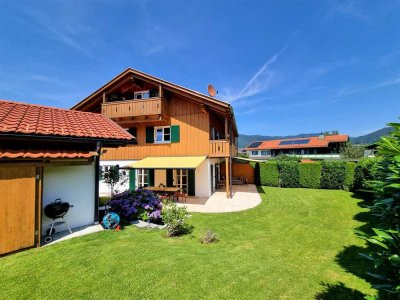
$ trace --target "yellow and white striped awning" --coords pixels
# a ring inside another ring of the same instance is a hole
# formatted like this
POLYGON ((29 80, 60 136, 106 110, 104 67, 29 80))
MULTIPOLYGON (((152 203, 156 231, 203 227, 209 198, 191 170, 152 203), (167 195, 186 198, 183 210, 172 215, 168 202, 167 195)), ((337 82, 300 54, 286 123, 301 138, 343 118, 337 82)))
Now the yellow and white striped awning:
POLYGON ((131 168, 140 169, 196 169, 206 158, 206 156, 182 156, 178 157, 148 157, 139 161, 129 164, 125 167, 131 168))

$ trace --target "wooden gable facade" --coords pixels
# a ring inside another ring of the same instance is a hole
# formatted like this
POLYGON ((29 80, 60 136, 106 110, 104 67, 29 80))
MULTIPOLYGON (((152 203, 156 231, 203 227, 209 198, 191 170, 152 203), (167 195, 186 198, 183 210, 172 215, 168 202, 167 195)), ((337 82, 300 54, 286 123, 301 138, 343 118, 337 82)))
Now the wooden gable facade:
POLYGON ((141 159, 154 156, 185 156, 204 155, 210 157, 228 158, 237 155, 236 145, 238 134, 232 107, 229 104, 138 71, 129 68, 76 105, 71 109, 101 113, 109 117, 136 137, 137 144, 113 149, 107 149, 101 158, 105 160, 118 160, 141 159), (159 135, 163 127, 169 127, 164 133, 166 141, 158 141, 159 135))

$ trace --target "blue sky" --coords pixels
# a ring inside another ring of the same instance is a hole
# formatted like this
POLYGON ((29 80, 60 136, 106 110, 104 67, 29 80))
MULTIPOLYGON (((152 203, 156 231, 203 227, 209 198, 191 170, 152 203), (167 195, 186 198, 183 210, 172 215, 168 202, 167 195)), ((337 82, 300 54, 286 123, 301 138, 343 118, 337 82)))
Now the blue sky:
POLYGON ((131 67, 204 93, 210 82, 218 89, 220 99, 230 102, 234 107, 240 133, 250 134, 280 135, 335 130, 355 136, 361 135, 383 127, 400 116, 400 1, 322 1, 313 0, 297 1, 113 1, 8 1, 2 0, 0 14, 0 99, 6 99, 69 108, 125 69, 131 67))

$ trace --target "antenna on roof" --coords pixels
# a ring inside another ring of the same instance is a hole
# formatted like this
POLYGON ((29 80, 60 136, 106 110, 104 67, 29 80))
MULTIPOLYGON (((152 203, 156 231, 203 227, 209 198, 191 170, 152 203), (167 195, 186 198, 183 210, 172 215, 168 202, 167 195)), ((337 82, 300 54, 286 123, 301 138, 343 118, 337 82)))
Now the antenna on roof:
POLYGON ((208 88, 208 92, 211 97, 215 97, 218 93, 218 91, 210 84, 209 83, 207 90, 208 88))

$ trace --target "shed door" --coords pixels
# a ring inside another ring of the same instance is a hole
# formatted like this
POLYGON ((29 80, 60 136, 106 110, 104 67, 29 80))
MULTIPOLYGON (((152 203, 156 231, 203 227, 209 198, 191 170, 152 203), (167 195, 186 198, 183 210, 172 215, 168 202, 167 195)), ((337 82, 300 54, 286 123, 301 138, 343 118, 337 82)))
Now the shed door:
POLYGON ((36 167, 0 167, 0 218, 1 222, 0 231, 0 255, 10 252, 29 247, 34 246, 35 242, 35 207, 36 167))

